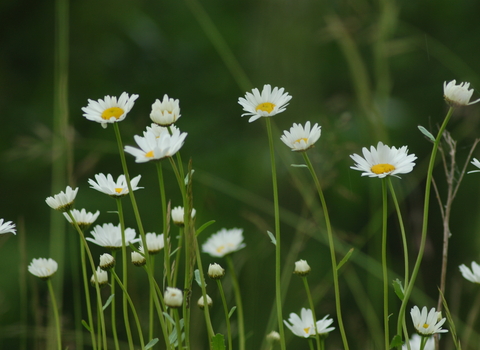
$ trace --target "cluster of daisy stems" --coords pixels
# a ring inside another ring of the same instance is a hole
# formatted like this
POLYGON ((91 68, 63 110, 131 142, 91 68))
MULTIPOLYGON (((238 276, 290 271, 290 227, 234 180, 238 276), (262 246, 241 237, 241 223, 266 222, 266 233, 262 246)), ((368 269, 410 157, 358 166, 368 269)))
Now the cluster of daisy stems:
MULTIPOLYGON (((115 199, 115 222, 95 226, 92 231, 87 231, 100 214, 72 208, 79 188, 66 187, 66 191, 45 199, 48 206, 61 212, 78 233, 81 264, 87 314, 81 322, 90 335, 92 349, 120 349, 121 344, 116 333, 126 334, 129 350, 158 347, 168 349, 196 349, 199 345, 191 344, 191 297, 194 290, 200 297, 196 302, 203 311, 210 349, 247 349, 240 288, 231 254, 245 247, 242 229, 223 229, 211 235, 200 248, 197 238, 213 221, 196 226, 192 195, 192 167, 183 163, 179 152, 187 136, 174 125, 180 116, 179 101, 166 96, 152 105, 151 124, 142 135, 133 137, 139 147, 123 146, 119 122, 125 119, 138 96, 124 93, 119 98, 108 96, 97 101, 89 100, 88 106, 82 109, 87 120, 98 122, 105 128, 112 123, 124 172, 116 180, 111 175, 98 174, 88 181, 90 187, 115 199), (135 156, 136 163, 153 162, 157 169, 162 217, 162 234, 146 233, 135 196, 141 176, 130 178, 125 153, 135 156), (129 292, 127 266, 130 262, 145 272, 149 286, 141 289, 148 301, 148 322, 143 314, 141 321, 129 292), (212 324, 210 316, 211 299, 207 292, 206 273, 213 281, 221 298, 218 302, 224 313, 224 324, 212 324), (165 166, 172 168, 177 180, 181 203, 171 209, 171 201, 166 199, 163 172, 165 166), (130 200, 138 229, 126 228, 124 223, 123 200, 128 195, 130 200), (226 270, 221 265, 225 265, 234 293, 235 304, 229 306, 221 283, 226 270), (202 252, 220 260, 220 264, 215 263, 206 268, 202 265, 202 252), (109 252, 97 257, 93 257, 88 243, 104 247, 109 252), (161 269, 161 280, 155 277, 155 269, 161 269), (110 288, 108 299, 100 288, 110 288), (215 333, 215 328, 226 329, 226 334, 215 333), (235 327, 231 327, 232 318, 236 319, 235 327), (163 256, 163 261, 158 261, 157 256, 163 256)), ((444 98, 450 108, 435 137, 423 127, 418 127, 433 145, 426 178, 423 220, 420 246, 413 270, 408 266, 409 256, 403 221, 391 179, 413 171, 417 157, 408 153, 407 147, 390 147, 382 143, 363 149, 363 156, 351 154, 354 164, 351 168, 362 172, 362 176, 381 178, 383 209, 382 242, 381 248, 383 279, 383 315, 385 349, 433 349, 438 346, 439 334, 448 331, 442 328, 446 320, 438 309, 414 306, 410 309, 411 323, 406 316, 406 310, 421 263, 426 241, 432 175, 439 144, 455 107, 469 105, 472 94, 468 83, 457 84, 453 81, 444 84, 444 98), (399 218, 404 252, 404 278, 393 281, 393 289, 401 301, 399 310, 390 310, 388 302, 392 284, 387 270, 387 197, 389 193, 399 218)), ((268 232, 275 249, 275 282, 278 329, 267 330, 268 348, 286 349, 284 324, 294 335, 305 339, 310 349, 325 350, 325 342, 330 331, 339 330, 344 350, 349 350, 349 340, 344 326, 339 286, 339 270, 348 260, 353 250, 343 256, 337 256, 334 234, 321 184, 307 153, 321 137, 321 127, 307 122, 304 126, 296 124, 282 134, 281 141, 303 157, 304 164, 294 166, 307 168, 318 193, 323 213, 330 252, 336 310, 334 318, 318 316, 321 306, 314 305, 307 278, 311 270, 305 259, 295 262, 294 272, 303 279, 306 292, 305 306, 299 314, 291 313, 288 320, 284 319, 281 300, 281 241, 279 207, 271 117, 285 111, 291 97, 284 89, 265 85, 262 91, 254 89, 238 100, 251 122, 264 117, 270 147, 275 219, 274 233, 268 232)), ((58 267, 54 260, 41 258, 32 260, 28 270, 48 283, 56 329, 58 350, 62 349, 60 317, 50 279, 58 267)), ((463 264, 459 269, 465 278, 480 284, 480 266, 473 262, 471 270, 463 264)), ((0 219, 0 233, 16 233, 14 224, 0 219)), ((445 304, 454 343, 460 349, 454 327, 445 304)), ((480 162, 474 158, 472 164, 480 169, 480 162)))

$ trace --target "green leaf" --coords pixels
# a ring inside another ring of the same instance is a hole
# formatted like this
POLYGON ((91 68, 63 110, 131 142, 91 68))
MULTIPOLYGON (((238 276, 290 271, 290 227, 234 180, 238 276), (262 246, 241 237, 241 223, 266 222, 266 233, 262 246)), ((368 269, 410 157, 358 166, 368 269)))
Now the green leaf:
POLYGON ((196 230, 196 236, 197 236, 204 230, 209 226, 216 222, 215 220, 211 220, 203 224, 200 228, 196 230))
POLYGON ((112 294, 107 300, 103 307, 103 311, 104 310, 109 306, 112 301, 114 297, 114 294, 112 294))
POLYGON ((267 232, 268 236, 270 237, 271 241, 275 246, 276 244, 276 239, 272 232, 268 231, 267 232))
POLYGON ((337 265, 337 271, 348 261, 354 250, 354 248, 351 248, 344 257, 337 265))
POLYGON ((445 298, 444 295, 440 289, 441 288, 438 288, 442 299, 442 303, 445 309, 446 317, 449 325, 450 325, 449 329, 449 333, 451 334, 455 347, 457 350, 461 350, 461 344, 459 339, 458 338, 455 325, 453 319, 449 310, 449 308, 445 298))
POLYGON ((184 180, 185 185, 187 186, 193 176, 193 175, 195 171, 194 169, 191 169, 189 173, 186 176, 184 180))
POLYGON ((146 350, 151 348, 160 340, 157 338, 152 339, 147 345, 146 345, 144 349, 146 350))
POLYGON ((422 126, 418 125, 418 128, 430 141, 435 142, 435 138, 434 137, 427 129, 422 126))
POLYGON ((175 321, 173 319, 168 313, 164 312, 163 311, 163 315, 167 318, 165 319, 169 320, 172 325, 175 326, 175 321))
MULTIPOLYGON (((202 287, 201 279, 200 277, 200 273, 198 269, 197 268, 194 272, 195 278, 195 280, 200 287, 202 287)), ((205 288, 207 286, 206 282, 205 284, 205 288)))
POLYGON ((393 337, 391 342, 390 345, 390 349, 398 347, 402 345, 403 345, 402 337, 399 335, 397 335, 393 337))
POLYGON ((84 320, 81 321, 81 322, 84 327, 90 332, 91 332, 91 329, 87 322, 84 320))
POLYGON ((224 336, 221 334, 217 334, 213 337, 212 338, 212 349, 215 350, 224 350, 226 349, 225 345, 224 336))
POLYGON ((303 167, 308 168, 306 164, 291 164, 292 167, 303 167))
POLYGON ((396 294, 402 302, 404 299, 404 289, 401 281, 397 278, 398 279, 394 280, 392 284, 393 284, 394 290, 396 294))
POLYGON ((235 311, 236 309, 236 306, 233 306, 230 311, 228 315, 229 320, 235 311))

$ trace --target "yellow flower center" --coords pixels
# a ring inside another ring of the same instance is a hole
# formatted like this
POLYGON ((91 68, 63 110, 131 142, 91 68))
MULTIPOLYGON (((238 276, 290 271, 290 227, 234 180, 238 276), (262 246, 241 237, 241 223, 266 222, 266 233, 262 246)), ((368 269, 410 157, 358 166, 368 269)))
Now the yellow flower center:
POLYGON ((146 156, 144 157, 151 158, 155 155, 154 154, 153 150, 148 152, 144 155, 146 156))
POLYGON ((301 138, 296 140, 295 139, 294 143, 300 143, 302 140, 306 143, 308 143, 308 139, 306 138, 301 138))
POLYGON ((395 168, 393 165, 387 164, 376 164, 378 165, 374 165, 371 169, 372 172, 376 174, 381 174, 388 173, 396 169, 395 168))
POLYGON ((119 193, 119 195, 122 191, 122 188, 115 188, 115 190, 114 188, 115 192, 119 193))
POLYGON ((429 325, 425 323, 423 326, 423 328, 427 329, 429 326, 429 325))
POLYGON ((307 327, 303 329, 306 334, 309 334, 309 331, 310 327, 307 327))
POLYGON ((256 111, 260 110, 269 113, 271 113, 275 107, 275 104, 268 102, 267 102, 259 104, 256 108, 256 111))
POLYGON ((105 120, 110 120, 110 118, 115 117, 113 118, 118 119, 124 114, 124 110, 122 108, 116 107, 112 107, 103 111, 101 118, 105 120))
POLYGON ((217 253, 222 253, 225 249, 225 245, 222 245, 220 246, 216 249, 217 253))

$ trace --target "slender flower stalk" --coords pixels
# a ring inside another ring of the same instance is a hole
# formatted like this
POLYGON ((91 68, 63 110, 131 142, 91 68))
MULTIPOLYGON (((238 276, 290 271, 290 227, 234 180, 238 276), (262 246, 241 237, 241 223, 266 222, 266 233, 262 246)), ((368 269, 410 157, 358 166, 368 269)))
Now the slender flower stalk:
POLYGON ((239 349, 245 350, 245 337, 244 318, 243 307, 241 295, 240 290, 240 286, 235 271, 231 255, 228 255, 224 258, 226 259, 229 275, 231 276, 237 308, 236 310, 238 317, 238 323, 239 345, 239 349))
POLYGON ((222 301, 223 309, 224 307, 225 320, 227 328, 227 333, 228 349, 231 350, 233 349, 232 342, 231 326, 230 323, 229 312, 221 280, 222 279, 216 279, 216 282, 219 289, 222 301))
POLYGON ((389 327, 388 296, 389 282, 388 278, 387 255, 387 191, 386 176, 382 180, 382 207, 383 211, 382 216, 382 246, 381 251, 383 283, 383 305, 384 327, 385 349, 389 349, 389 327))
POLYGON ((349 350, 348 342, 345 331, 343 321, 341 306, 340 294, 338 276, 337 266, 333 236, 327 205, 324 196, 320 183, 309 158, 306 152, 302 152, 305 162, 315 183, 317 190, 321 203, 324 215, 328 239, 329 245, 332 264, 332 271, 334 286, 335 296, 336 310, 338 322, 343 344, 345 350, 349 350))
POLYGON ((57 304, 55 296, 53 287, 50 279, 48 279, 47 282, 48 287, 51 299, 53 311, 56 327, 56 332, 57 346, 58 350, 62 350, 61 337, 61 329, 57 304))
MULTIPOLYGON (((116 307, 115 298, 116 297, 112 298, 110 307, 111 309, 111 325, 113 336, 115 348, 117 350, 119 350, 119 344, 117 332, 116 321, 116 307)), ((113 274, 114 273, 111 274, 110 289, 111 295, 115 295, 115 278, 113 274)), ((113 249, 112 254, 115 260, 116 256, 116 251, 114 250, 113 249)))
POLYGON ((312 297, 310 289, 308 283, 307 276, 302 276, 302 281, 303 281, 309 303, 310 308, 312 311, 313 321, 315 328, 315 337, 317 345, 317 349, 322 349, 320 334, 318 333, 317 324, 317 320, 312 297))
POLYGON ((421 238, 419 250, 417 257, 408 286, 405 291, 404 300, 403 300, 399 311, 397 323, 397 336, 401 337, 402 331, 402 327, 405 315, 406 306, 411 295, 416 278, 419 271, 425 248, 427 232, 429 208, 431 186, 432 184, 433 170, 438 149, 442 136, 451 117, 454 109, 451 105, 444 120, 435 139, 431 155, 427 172, 427 177, 425 186, 424 213, 423 218, 421 238))

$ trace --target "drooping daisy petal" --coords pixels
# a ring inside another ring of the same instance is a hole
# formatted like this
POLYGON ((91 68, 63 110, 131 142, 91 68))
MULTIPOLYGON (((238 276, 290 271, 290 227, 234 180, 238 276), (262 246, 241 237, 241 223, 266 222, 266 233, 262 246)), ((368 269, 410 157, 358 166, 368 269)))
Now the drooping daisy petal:
MULTIPOLYGON (((124 174, 122 174, 118 177, 117 181, 114 180, 111 174, 104 175, 103 173, 95 174, 95 180, 91 179, 88 180, 90 187, 98 191, 106 194, 113 197, 119 197, 127 195, 129 192, 127 182, 124 174)), ((144 188, 142 187, 138 187, 138 184, 141 178, 141 174, 131 179, 131 186, 133 191, 144 188)))
POLYGON ((11 222, 13 221, 8 221, 4 222, 4 218, 0 219, 0 234, 11 233, 16 234, 16 231, 15 224, 11 222))
POLYGON ((139 97, 135 93, 130 96, 124 91, 119 98, 112 96, 105 96, 103 100, 101 98, 97 101, 89 99, 87 107, 82 107, 83 115, 86 119, 100 123, 104 129, 106 128, 108 123, 114 123, 119 122, 126 118, 127 115, 133 106, 135 101, 139 97))
POLYGON ((291 131, 284 131, 284 135, 281 136, 281 140, 289 147, 294 151, 304 151, 314 146, 314 143, 320 138, 321 132, 321 127, 316 124, 311 129, 310 121, 307 121, 304 128, 302 125, 294 123, 290 130, 291 131))
POLYGON ((351 166, 351 169, 362 171, 362 176, 383 178, 390 175, 398 177, 397 174, 405 174, 411 172, 415 165, 414 160, 418 158, 413 154, 408 155, 408 150, 407 146, 404 146, 399 149, 385 145, 381 142, 378 142, 377 147, 371 146, 370 151, 365 147, 362 149, 363 157, 357 154, 349 155, 355 163, 355 166, 351 166))
POLYGON ((177 99, 170 98, 165 94, 162 101, 157 99, 153 105, 152 103, 152 110, 150 116, 151 120, 155 123, 161 126, 168 126, 174 123, 181 117, 180 113, 179 100, 177 99))
MULTIPOLYGON (((296 335, 300 337, 307 338, 316 334, 315 329, 312 310, 303 308, 302 307, 300 316, 292 312, 289 316, 288 322, 284 319, 284 324, 296 335)), ((317 330, 319 335, 323 335, 328 333, 335 329, 334 327, 328 327, 333 323, 333 319, 327 317, 330 315, 326 315, 322 320, 317 321, 317 330)))
POLYGON ((50 258, 46 259, 47 258, 39 258, 37 259, 33 259, 28 267, 28 271, 32 274, 40 278, 45 280, 51 277, 58 269, 58 265, 56 261, 50 258))
POLYGON ((468 174, 478 172, 480 172, 480 161, 478 159, 474 158, 473 159, 471 162, 474 166, 478 168, 477 170, 473 170, 468 172, 468 174))
POLYGON ((214 257, 221 257, 239 250, 247 245, 243 242, 243 229, 234 228, 229 230, 224 228, 219 231, 208 238, 208 239, 202 246, 202 251, 209 254, 214 257))
MULTIPOLYGON (((93 243, 106 248, 112 250, 118 249, 122 247, 122 239, 121 228, 120 223, 117 227, 110 223, 108 223, 101 226, 99 225, 95 226, 91 233, 94 238, 88 237, 85 239, 93 243)), ((136 234, 135 230, 131 228, 125 228, 125 244, 128 246, 130 242, 131 244, 139 241, 140 240, 135 238, 136 234)))
POLYGON ((68 185, 64 193, 62 190, 60 193, 55 195, 51 197, 46 198, 46 203, 52 208, 59 211, 64 212, 68 211, 68 210, 72 209, 74 201, 78 191, 78 187, 74 190, 68 185))
POLYGON ((470 83, 466 82, 456 85, 456 80, 453 80, 448 83, 445 80, 444 85, 444 97, 447 103, 453 107, 470 105, 476 103, 480 101, 480 99, 470 102, 471 97, 473 94, 473 89, 469 89, 470 83))
POLYGON ((288 103, 292 97, 288 93, 284 93, 284 88, 275 87, 272 91, 271 85, 267 84, 263 88, 261 95, 257 88, 253 88, 252 92, 247 92, 244 98, 240 97, 238 102, 247 113, 242 114, 242 117, 246 115, 251 116, 248 122, 252 122, 262 117, 271 117, 286 110, 288 103))
POLYGON ((446 322, 446 318, 441 318, 441 312, 437 312, 433 307, 428 313, 427 307, 423 307, 421 311, 416 305, 411 310, 411 315, 413 324, 419 334, 426 336, 431 335, 437 333, 444 333, 449 331, 440 327, 446 322))
POLYGON ((465 265, 463 264, 459 266, 459 268, 464 278, 474 283, 476 283, 480 284, 480 265, 473 261, 471 265, 471 270, 465 265))

